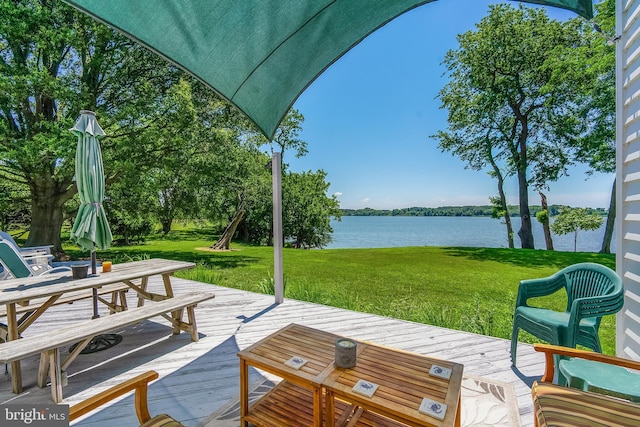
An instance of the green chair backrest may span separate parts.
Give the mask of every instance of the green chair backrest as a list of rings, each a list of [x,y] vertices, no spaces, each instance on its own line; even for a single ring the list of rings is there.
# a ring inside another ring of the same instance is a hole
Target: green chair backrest
[[[4,240],[0,240],[0,260],[6,269],[8,269],[15,278],[21,278],[28,277],[33,275],[33,271],[24,260],[22,257],[11,244]]]
[[[622,281],[616,272],[607,267],[600,264],[590,263],[579,263],[566,268],[564,272],[568,302],[567,310],[569,310],[575,300],[583,298],[594,298],[591,303],[591,307],[583,307],[583,311],[591,309],[596,310],[603,315],[608,313],[612,314],[618,311],[622,307],[623,301],[623,290]]]

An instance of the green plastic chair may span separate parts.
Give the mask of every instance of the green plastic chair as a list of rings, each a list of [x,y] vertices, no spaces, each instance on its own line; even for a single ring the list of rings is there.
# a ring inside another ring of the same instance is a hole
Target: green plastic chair
[[[10,273],[13,278],[21,278],[41,275],[47,273],[53,273],[65,271],[70,271],[70,267],[58,267],[52,268],[47,264],[32,264],[27,261],[11,244],[4,240],[0,240],[0,264]]]
[[[521,281],[518,289],[511,341],[511,356],[512,366],[516,366],[516,355],[519,330],[523,330],[550,344],[573,348],[578,344],[600,353],[602,352],[598,332],[602,316],[616,313],[624,306],[622,279],[611,269],[602,265],[593,263],[580,263],[565,268],[550,277]],[[563,289],[567,292],[567,308],[563,313],[539,307],[528,306],[528,299],[550,295]]]

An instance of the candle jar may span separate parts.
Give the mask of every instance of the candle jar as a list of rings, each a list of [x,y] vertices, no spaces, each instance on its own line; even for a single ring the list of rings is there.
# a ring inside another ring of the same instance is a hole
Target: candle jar
[[[73,279],[82,279],[87,277],[89,265],[87,264],[83,264],[81,265],[73,265],[71,266],[72,274]]]
[[[111,272],[112,266],[112,262],[108,261],[103,261],[102,264],[102,273]]]
[[[350,339],[342,338],[335,341],[335,362],[336,367],[341,368],[352,368],[356,366],[356,354],[357,346],[356,342]]]

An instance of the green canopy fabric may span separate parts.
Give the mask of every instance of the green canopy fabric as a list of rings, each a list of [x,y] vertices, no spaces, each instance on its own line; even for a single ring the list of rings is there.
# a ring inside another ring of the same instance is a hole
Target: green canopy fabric
[[[78,137],[78,141],[76,153],[76,183],[81,203],[70,236],[84,250],[107,249],[110,245],[113,239],[102,204],[104,196],[105,186],[102,158],[98,140],[106,134],[99,125],[93,112],[84,110],[70,131]]]
[[[374,31],[405,12],[432,1],[397,0],[130,0],[63,0],[148,47],[198,78],[236,106],[254,121],[267,138],[272,138],[281,120],[298,97],[325,69]],[[569,9],[587,18],[592,18],[592,0],[531,0],[528,2]]]

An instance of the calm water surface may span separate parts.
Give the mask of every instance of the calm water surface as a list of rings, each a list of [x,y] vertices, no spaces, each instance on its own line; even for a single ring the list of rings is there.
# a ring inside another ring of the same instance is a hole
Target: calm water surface
[[[348,216],[339,221],[332,221],[333,232],[333,241],[326,248],[367,248],[417,246],[450,246],[507,248],[508,244],[506,236],[506,227],[500,220],[484,217],[400,217]],[[604,224],[599,230],[578,232],[577,251],[598,252],[601,248],[604,229]],[[563,235],[553,235],[554,249],[561,251],[573,251],[573,234]],[[544,236],[541,224],[534,219],[533,224],[535,247],[541,249],[545,248]],[[520,217],[512,218],[515,233],[520,229]],[[521,247],[516,233],[514,241],[516,247]],[[615,253],[615,233],[611,249]]]

